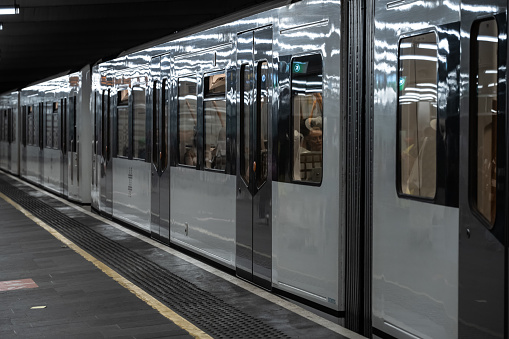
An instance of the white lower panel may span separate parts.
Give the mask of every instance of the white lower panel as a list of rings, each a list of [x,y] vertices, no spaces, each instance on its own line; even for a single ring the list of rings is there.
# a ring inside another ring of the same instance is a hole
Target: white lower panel
[[[113,217],[119,219],[148,232],[150,231],[150,177],[151,173],[150,168],[150,164],[140,161],[114,158],[113,161]]]
[[[194,169],[181,167],[171,167],[170,216],[170,240],[208,257],[223,264],[233,268],[235,264],[235,197],[236,177],[221,173],[205,171],[198,171]]]

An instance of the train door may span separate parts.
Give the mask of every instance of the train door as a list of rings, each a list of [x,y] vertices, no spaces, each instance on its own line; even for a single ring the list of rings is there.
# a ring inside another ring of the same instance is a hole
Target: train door
[[[37,183],[44,185],[44,169],[45,161],[44,146],[45,138],[44,140],[45,124],[45,106],[44,102],[39,102],[38,105],[38,160],[38,164]],[[44,94],[40,94],[40,100],[43,101],[44,99]]]
[[[5,128],[6,129],[5,136],[7,143],[8,141],[7,154],[7,160],[8,160],[6,168],[11,172],[11,168],[13,159],[13,153],[11,149],[11,144],[13,140],[12,137],[13,126],[12,105],[11,107],[6,109],[4,113],[6,117],[4,123],[6,123]]]
[[[100,135],[101,149],[100,172],[99,184],[100,188],[100,211],[111,217],[112,213],[112,199],[113,191],[112,164],[111,129],[112,131],[111,123],[112,119],[111,115],[113,104],[111,96],[111,91],[108,89],[101,92],[101,124],[100,128],[101,132]]]
[[[62,191],[64,196],[68,198],[68,159],[67,150],[68,130],[67,123],[68,119],[67,102],[67,97],[61,98],[60,103],[59,111],[60,115],[60,140],[62,159],[61,163],[62,183]]]
[[[237,54],[237,98],[239,117],[238,121],[239,163],[237,167],[236,230],[236,271],[238,276],[251,281],[265,288],[271,289],[272,276],[271,272],[272,267],[271,188],[271,178],[269,150],[270,142],[269,138],[271,109],[270,95],[272,79],[271,63],[272,59],[272,26],[247,32],[238,35]]]
[[[23,96],[21,96],[22,92],[20,92],[19,101],[20,99],[20,106],[22,103],[21,110],[21,128],[20,139],[21,137],[20,146],[20,164],[19,173],[21,177],[26,176],[26,150],[28,135],[27,131],[28,127],[28,107],[25,103],[21,101]]]
[[[375,20],[381,24],[375,30],[374,70],[375,91],[374,108],[373,174],[373,264],[372,269],[373,331],[374,337],[421,338],[458,338],[458,310],[459,176],[460,32],[459,7],[453,8],[439,2],[429,8],[424,18],[420,5],[395,2],[389,5],[377,6]],[[399,29],[387,30],[383,25],[390,25]]]
[[[72,91],[69,97],[69,112],[67,124],[69,141],[68,156],[68,194],[70,199],[77,199],[79,196],[79,150],[80,150],[77,130],[78,106],[80,108],[79,97],[75,91]]]
[[[151,231],[152,237],[164,242],[169,243],[170,234],[169,231],[169,221],[170,197],[169,193],[170,181],[170,171],[167,170],[168,164],[168,133],[169,129],[168,122],[168,102],[169,87],[167,74],[161,74],[161,57],[153,58],[151,66],[151,70],[153,82],[151,92],[152,112],[151,145],[152,149],[151,154],[151,160],[152,164],[151,169]]]
[[[507,186],[505,182],[508,151],[506,107],[507,97],[506,79],[507,55],[507,2],[490,0],[481,4],[468,1],[462,8],[461,46],[462,54],[461,66],[462,78],[460,157],[460,188],[459,295],[459,319],[458,338],[507,338],[509,321],[507,284],[508,280],[507,221]]]
[[[100,113],[101,111],[100,96],[96,90],[92,92],[93,96],[92,103],[93,111],[92,109],[93,118],[93,129],[92,152],[92,169],[91,192],[91,205],[93,209],[99,210],[99,185],[98,181],[99,165],[100,162],[98,158],[99,154],[99,148],[98,150],[99,140]]]

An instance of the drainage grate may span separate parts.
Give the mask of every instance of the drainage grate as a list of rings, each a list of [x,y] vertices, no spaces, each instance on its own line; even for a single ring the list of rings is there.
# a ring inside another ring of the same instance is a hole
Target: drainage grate
[[[290,338],[282,332],[230,305],[186,280],[176,275],[123,246],[89,228],[85,225],[69,217],[43,202],[39,198],[33,197],[5,180],[3,175],[0,175],[0,190],[11,199],[95,257],[141,288],[207,333],[215,338]]]

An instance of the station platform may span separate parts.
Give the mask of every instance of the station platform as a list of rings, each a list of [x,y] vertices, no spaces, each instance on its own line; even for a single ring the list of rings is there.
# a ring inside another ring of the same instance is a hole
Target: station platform
[[[239,279],[234,276],[89,211],[86,207],[77,206],[0,171],[0,338],[323,338],[364,338],[328,319]]]

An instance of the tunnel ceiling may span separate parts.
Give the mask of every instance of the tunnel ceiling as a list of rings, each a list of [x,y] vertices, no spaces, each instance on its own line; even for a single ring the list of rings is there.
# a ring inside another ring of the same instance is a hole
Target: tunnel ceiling
[[[275,1],[255,0],[189,1],[93,0],[24,0],[8,1],[0,0],[0,6],[18,5],[20,10],[18,15],[0,15],[0,21],[3,25],[0,35],[0,93],[22,88],[30,84],[63,72],[79,70],[85,65],[113,58],[125,51],[183,30],[190,29],[234,13],[245,10],[255,10],[261,6],[274,6]],[[285,1],[278,1],[281,5]]]

